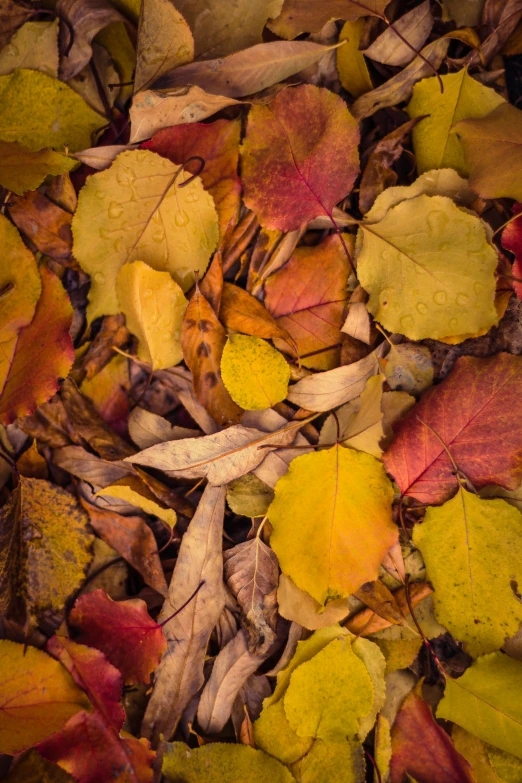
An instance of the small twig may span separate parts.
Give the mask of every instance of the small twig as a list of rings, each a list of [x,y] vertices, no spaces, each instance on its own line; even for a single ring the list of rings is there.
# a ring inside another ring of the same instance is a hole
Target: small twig
[[[197,587],[186,601],[171,615],[166,619],[159,624],[160,627],[163,627],[182,611],[195,597],[199,591],[203,586],[205,584],[205,580],[202,580]]]

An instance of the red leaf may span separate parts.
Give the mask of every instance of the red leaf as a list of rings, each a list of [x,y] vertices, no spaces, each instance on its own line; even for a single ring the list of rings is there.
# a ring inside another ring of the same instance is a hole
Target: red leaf
[[[522,300],[522,217],[509,223],[503,231],[502,236],[502,244],[504,248],[510,251],[515,255],[515,259],[512,268],[513,282],[513,287],[518,298]],[[522,204],[516,202],[513,207],[513,214],[515,215],[522,212]]]
[[[48,760],[56,763],[75,777],[79,783],[100,783],[107,781],[118,783],[153,783],[153,771],[151,766],[155,756],[147,740],[123,739],[112,729],[108,729],[98,713],[88,714],[82,711],[69,720],[64,729],[36,746],[39,753]]]
[[[160,130],[151,140],[143,143],[141,147],[155,152],[177,164],[181,165],[194,155],[204,158],[205,164],[200,176],[204,186],[214,198],[219,218],[221,235],[223,235],[230,221],[238,214],[241,190],[241,183],[237,174],[239,143],[241,124],[239,120],[218,120],[209,124],[198,123],[174,126]],[[187,167],[187,171],[198,172],[199,166],[196,161]]]
[[[405,700],[396,718],[392,728],[391,783],[405,783],[407,773],[419,783],[474,783],[475,779],[470,765],[456,750],[451,739],[433,718],[430,706],[414,691]]]
[[[122,673],[125,685],[150,682],[150,673],[156,669],[167,644],[161,628],[148,614],[145,602],[139,599],[130,600],[123,602],[114,602],[103,590],[99,589],[82,596],[77,600],[69,618],[70,624],[79,630],[79,642],[102,651],[108,659]]]
[[[74,348],[69,332],[72,321],[73,311],[68,297],[58,278],[44,266],[41,268],[42,290],[32,322],[20,331],[15,353],[6,382],[0,396],[0,422],[6,424],[12,423],[17,417],[25,416],[33,412],[37,406],[49,400],[58,389],[59,379],[67,376],[74,360]]]
[[[268,106],[256,105],[250,109],[246,138],[241,148],[242,176],[245,204],[255,212],[261,224],[267,228],[288,231],[299,228],[320,215],[330,215],[334,206],[350,192],[359,171],[359,158],[358,153],[359,131],[357,123],[340,97],[327,90],[309,84],[282,90]]]
[[[323,370],[331,369],[339,365],[339,345],[342,337],[340,330],[343,320],[344,309],[347,298],[346,285],[349,273],[349,265],[339,238],[333,235],[328,237],[319,246],[298,248],[285,266],[269,277],[265,285],[266,296],[265,303],[268,310],[277,320],[279,326],[287,330],[297,343],[301,357],[319,351],[317,355],[302,359],[305,366]],[[281,350],[285,350],[284,344],[275,343]]]
[[[411,409],[397,427],[397,435],[383,457],[386,469],[396,480],[402,493],[428,504],[441,503],[456,492],[457,482],[447,448],[458,467],[477,489],[493,483],[509,489],[516,489],[522,478],[522,409],[518,403],[522,392],[522,357],[500,353],[490,358],[461,357],[457,360],[450,374],[440,385],[432,387],[424,394],[420,402]]]

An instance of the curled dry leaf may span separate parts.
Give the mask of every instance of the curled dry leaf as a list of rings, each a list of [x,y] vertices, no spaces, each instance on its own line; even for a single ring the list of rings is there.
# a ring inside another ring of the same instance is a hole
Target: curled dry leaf
[[[142,91],[169,71],[192,61],[194,57],[194,42],[190,28],[179,9],[169,0],[144,0],[141,4],[138,34],[136,69],[134,83],[134,92]]]
[[[155,674],[154,688],[144,716],[142,733],[156,744],[162,735],[169,739],[175,730],[186,706],[204,683],[203,669],[208,641],[225,604],[223,584],[222,532],[226,489],[209,485],[205,489],[197,510],[182,541],[169,589],[168,597],[158,619],[162,621],[166,620],[178,609],[182,610],[165,624],[165,633],[167,640],[167,649]]]
[[[104,28],[113,23],[127,21],[107,0],[58,0],[56,8],[59,17],[66,20],[68,24],[63,24],[61,38],[62,50],[68,52],[62,55],[60,66],[60,78],[67,82],[78,74],[89,62],[92,56],[92,42],[97,33]]]
[[[276,611],[276,593],[278,582],[279,571],[277,558],[272,550],[262,540],[258,534],[252,539],[244,542],[224,552],[224,574],[228,587],[236,598],[242,610],[243,621],[248,634],[248,648],[254,654],[265,654],[275,639]]]

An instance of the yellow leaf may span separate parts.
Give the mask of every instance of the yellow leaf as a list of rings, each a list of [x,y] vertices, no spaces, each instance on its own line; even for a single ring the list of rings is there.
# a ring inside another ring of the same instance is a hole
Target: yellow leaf
[[[90,320],[105,314],[117,314],[120,310],[116,293],[116,277],[123,264],[139,259],[156,270],[169,272],[184,291],[193,285],[195,272],[204,273],[218,239],[218,219],[212,197],[204,190],[199,178],[195,178],[187,187],[178,187],[192,176],[182,171],[168,160],[146,150],[132,150],[120,154],[110,167],[89,177],[79,196],[78,207],[73,219],[74,255],[84,270],[91,275],[90,303],[88,313]]]
[[[522,664],[501,652],[494,652],[480,658],[468,668],[460,678],[454,680],[447,676],[444,696],[437,709],[437,717],[452,721],[481,739],[517,757],[522,759]]]
[[[17,335],[20,329],[31,323],[42,288],[41,280],[37,264],[33,255],[25,246],[17,229],[4,215],[0,215],[0,245],[4,257],[0,269],[0,345],[4,343]]]
[[[184,64],[191,62],[194,58],[194,42],[191,31],[187,22],[175,5],[169,0],[142,0],[138,34],[137,56],[134,91],[144,90],[162,75]]]
[[[10,41],[0,52],[0,76],[8,75],[18,68],[34,69],[42,72],[52,77],[58,77],[58,39],[59,21],[56,19],[52,21],[36,22],[26,22],[13,36]]]
[[[254,724],[254,735],[256,746],[276,758],[284,764],[289,765],[293,764],[308,753],[314,744],[315,740],[313,736],[307,737],[300,737],[291,727],[286,716],[283,699],[265,708]]]
[[[81,710],[90,710],[90,703],[85,693],[76,685],[71,676],[62,664],[41,650],[6,640],[0,640],[0,666],[3,684],[0,699],[0,752],[13,755],[44,739],[51,734],[62,729],[67,720]]]
[[[8,76],[0,76],[0,139],[11,142],[16,141],[35,151],[48,147],[60,148],[67,144],[70,151],[77,151],[91,146],[91,133],[105,124],[106,119],[90,108],[79,95],[64,83],[37,71],[25,69],[18,69]]]
[[[309,630],[317,630],[342,621],[350,614],[356,603],[352,603],[353,599],[347,598],[330,601],[323,607],[307,592],[298,588],[288,576],[281,573],[277,592],[278,608],[279,614],[286,619],[295,622]]]
[[[359,49],[362,32],[366,22],[362,18],[356,21],[347,21],[344,25],[339,36],[339,41],[346,41],[344,45],[337,50],[337,67],[342,86],[356,99],[373,88],[371,79],[363,53]]]
[[[132,81],[136,59],[134,47],[124,22],[114,22],[97,33],[96,41],[107,50],[113,61],[119,76],[120,80],[123,84],[116,100],[117,107],[123,110],[126,102],[133,92],[131,84],[125,84]]]
[[[153,515],[165,522],[171,529],[175,526],[177,519],[176,512],[172,509],[162,507],[151,497],[147,497],[136,490],[133,486],[132,477],[128,479],[124,478],[98,491],[96,495],[101,497],[106,496],[117,498],[127,502],[142,509],[145,513]]]
[[[253,473],[249,473],[241,476],[230,483],[227,488],[227,502],[232,511],[236,514],[252,517],[263,516],[265,515],[272,500],[274,495],[273,490]]]
[[[140,260],[121,267],[116,282],[117,296],[129,330],[138,338],[138,357],[152,366],[153,370],[165,369],[179,363],[183,358],[181,347],[181,326],[188,303],[181,288],[172,278],[168,272],[158,272]]]
[[[290,369],[288,364],[280,352],[271,347],[268,343],[260,338],[237,334],[230,336],[224,348],[221,361],[221,375],[226,388],[235,402],[246,410],[260,410],[268,408],[283,400],[287,396]]]
[[[257,783],[293,783],[294,779],[288,770],[275,759],[259,750],[244,745],[228,743],[211,743],[195,749],[190,748],[182,742],[166,743],[163,759],[162,771],[167,783],[226,783],[237,783],[237,781],[251,781]]]
[[[381,463],[370,455],[341,447],[338,443],[333,448],[303,455],[291,461],[288,473],[278,480],[275,490],[275,498],[267,513],[273,528],[271,545],[278,557],[282,571],[293,579],[296,585],[310,594],[323,605],[327,599],[350,595],[364,583],[377,578],[380,565],[387,551],[397,541],[397,529],[392,521],[391,510],[393,491]]]
[[[0,141],[0,184],[9,190],[19,195],[23,195],[26,190],[36,190],[42,183],[46,176],[50,175],[54,176],[67,173],[76,165],[76,161],[50,149],[35,151],[15,142],[8,142]]]
[[[421,195],[393,205],[379,222],[360,225],[357,240],[359,282],[370,295],[367,307],[371,314],[389,331],[402,333],[412,339],[438,338],[475,332],[495,325],[499,319],[494,305],[495,287],[495,269],[498,262],[497,253],[488,240],[485,223],[481,219],[458,207],[447,197]]]
[[[511,585],[513,579],[522,580],[520,531],[522,527],[522,514],[503,500],[484,500],[461,488],[456,496],[442,506],[429,508],[422,524],[414,526],[413,540],[420,550],[426,563],[427,575],[435,590],[433,597],[438,620],[445,625],[455,638],[464,642],[466,651],[475,656],[499,649],[507,637],[516,633],[522,621],[522,605],[516,596]],[[494,583],[490,575],[495,574]]]
[[[299,780],[303,783],[337,783],[341,780],[345,783],[358,783],[365,779],[365,761],[363,749],[359,743],[351,742],[328,743],[318,740],[314,744],[310,752],[295,768],[299,770]]]
[[[465,68],[456,73],[443,75],[442,80],[445,92],[441,93],[438,78],[434,77],[425,79],[414,86],[412,98],[406,110],[411,118],[427,115],[412,131],[413,145],[419,173],[434,169],[449,167],[456,169],[463,177],[470,173],[465,162],[460,142],[453,128],[461,120],[484,117],[505,101],[492,89],[481,84],[471,77]]]
[[[486,748],[486,744],[459,726],[455,724],[452,729],[451,736],[456,749],[470,764],[476,777],[477,783],[507,783],[499,778],[496,773],[490,762]]]
[[[336,412],[336,416],[329,416],[322,428],[320,435],[319,444],[330,444],[338,440],[344,446],[368,453],[377,458],[382,456],[381,442],[384,437],[382,404],[383,400],[383,375],[370,378],[360,396],[340,407]]]

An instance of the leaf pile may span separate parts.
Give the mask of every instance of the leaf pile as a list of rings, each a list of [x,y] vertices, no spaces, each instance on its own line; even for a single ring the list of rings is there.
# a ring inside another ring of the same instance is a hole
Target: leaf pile
[[[517,783],[522,776],[522,221],[521,2],[491,0],[168,0],[0,0],[0,777],[8,781],[164,783]]]

